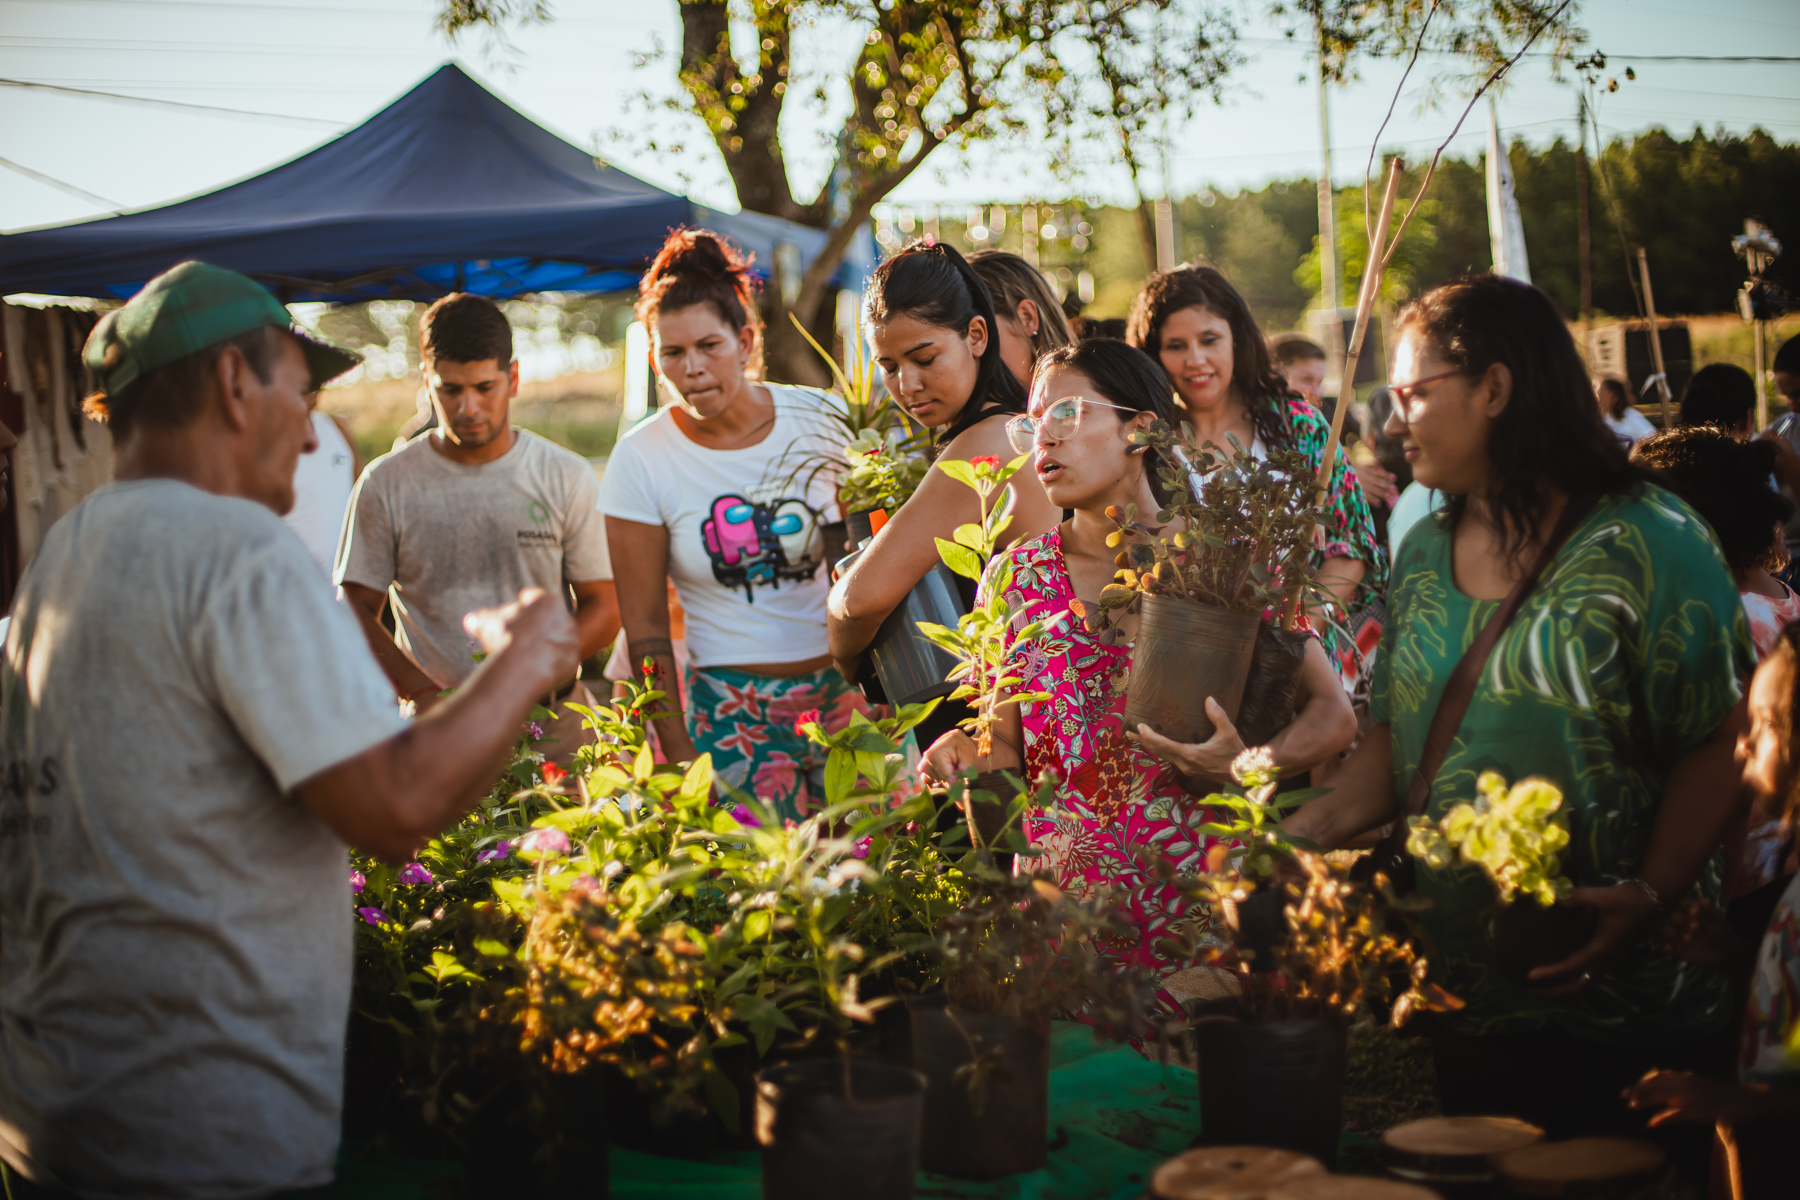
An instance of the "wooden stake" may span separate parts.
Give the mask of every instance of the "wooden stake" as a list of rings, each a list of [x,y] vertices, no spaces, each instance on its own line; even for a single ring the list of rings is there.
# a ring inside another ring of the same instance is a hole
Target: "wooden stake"
[[[1359,291],[1357,311],[1351,340],[1340,377],[1339,393],[1330,424],[1330,432],[1318,473],[1318,489],[1316,504],[1322,506],[1327,499],[1335,456],[1340,444],[1342,428],[1349,405],[1354,395],[1354,379],[1383,273],[1387,234],[1402,172],[1401,159],[1390,159],[1388,178]]]
[[[1642,286],[1649,323],[1650,338],[1661,406],[1662,428],[1668,429],[1674,426],[1670,407],[1671,393],[1666,374],[1658,324],[1645,248],[1640,245],[1637,252]]]

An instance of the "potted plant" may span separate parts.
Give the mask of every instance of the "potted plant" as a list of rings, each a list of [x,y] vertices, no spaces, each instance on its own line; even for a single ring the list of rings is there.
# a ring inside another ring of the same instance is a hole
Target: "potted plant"
[[[981,871],[971,901],[944,923],[936,940],[943,990],[910,1002],[914,1066],[928,1079],[921,1154],[925,1169],[968,1179],[992,1179],[1042,1168],[1047,1152],[1049,1037],[1052,1015],[1079,1015],[1113,1037],[1169,1033],[1153,1014],[1156,979],[1142,968],[1122,967],[1100,950],[1107,942],[1135,936],[1105,891],[1079,897],[1061,890],[1046,877]]]
[[[1498,902],[1491,925],[1496,965],[1520,978],[1533,968],[1565,959],[1593,938],[1596,922],[1595,910],[1561,903],[1573,886],[1561,872],[1560,853],[1570,842],[1568,830],[1558,816],[1564,796],[1554,784],[1539,778],[1527,778],[1509,788],[1500,773],[1489,770],[1478,776],[1476,801],[1456,804],[1438,821],[1422,815],[1409,821],[1408,851],[1434,869],[1445,869],[1457,858],[1484,869],[1496,888]]]
[[[1310,469],[1299,451],[1271,449],[1265,462],[1254,457],[1232,436],[1229,453],[1209,443],[1190,457],[1179,435],[1160,422],[1133,438],[1159,450],[1161,492],[1170,502],[1154,514],[1139,514],[1134,506],[1108,512],[1118,525],[1108,542],[1119,549],[1117,582],[1103,589],[1099,603],[1115,637],[1121,616],[1138,617],[1128,688],[1127,729],[1142,723],[1179,742],[1201,742],[1211,737],[1214,727],[1204,708],[1210,696],[1234,719],[1239,713],[1265,613],[1293,614],[1312,581],[1310,560],[1316,529],[1328,516],[1314,505]],[[1300,655],[1290,652],[1285,663],[1272,657],[1273,687],[1297,678]],[[1304,650],[1293,631],[1285,631],[1291,644]]]
[[[1230,973],[1234,994],[1193,1005],[1203,1144],[1272,1145],[1334,1163],[1341,1125],[1347,1019],[1366,1003],[1391,1003],[1390,1021],[1398,1027],[1415,1011],[1460,1008],[1460,1001],[1425,981],[1427,961],[1419,952],[1414,914],[1423,903],[1397,896],[1379,874],[1366,885],[1350,881],[1348,864],[1334,863],[1282,837],[1271,821],[1239,815],[1220,828],[1243,843],[1235,853],[1222,845],[1210,852],[1207,873],[1183,887],[1220,917],[1232,943],[1224,948],[1194,947],[1195,956]],[[1282,860],[1275,887],[1287,898],[1284,927],[1264,958],[1239,954],[1237,909],[1256,889],[1238,866],[1261,855]],[[1233,771],[1248,793],[1246,797],[1212,796],[1206,803],[1237,813],[1236,799],[1266,806],[1273,796],[1277,773],[1264,749],[1242,754]]]

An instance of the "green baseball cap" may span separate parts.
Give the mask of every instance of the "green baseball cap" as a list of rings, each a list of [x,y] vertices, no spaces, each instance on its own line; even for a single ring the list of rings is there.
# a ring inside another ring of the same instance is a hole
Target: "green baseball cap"
[[[300,341],[311,374],[311,391],[362,362],[359,356],[325,342],[295,327],[287,310],[268,290],[239,272],[189,260],[154,278],[123,307],[106,315],[92,331],[83,351],[83,362],[95,375],[103,393],[116,394],[152,371],[225,340],[268,325],[290,333]]]

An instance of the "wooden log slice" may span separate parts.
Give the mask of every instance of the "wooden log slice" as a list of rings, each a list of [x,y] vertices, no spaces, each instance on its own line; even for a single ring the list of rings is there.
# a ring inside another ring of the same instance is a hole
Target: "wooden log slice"
[[[1595,1137],[1537,1144],[1497,1155],[1492,1160],[1496,1173],[1509,1194],[1527,1197],[1580,1197],[1586,1200],[1633,1200],[1654,1191],[1666,1164],[1666,1153],[1653,1143],[1627,1138]]]
[[[1218,1146],[1193,1149],[1159,1166],[1152,1176],[1151,1189],[1157,1200],[1263,1200],[1271,1188],[1285,1181],[1324,1174],[1324,1166],[1313,1157],[1275,1148]]]
[[[1439,1193],[1430,1189],[1409,1183],[1372,1177],[1352,1176],[1319,1176],[1293,1180],[1270,1189],[1263,1200],[1440,1200]]]
[[[1521,1120],[1498,1117],[1437,1117],[1414,1121],[1395,1127],[1383,1135],[1385,1167],[1392,1178],[1433,1188],[1450,1196],[1485,1194],[1495,1176],[1489,1157],[1541,1142],[1544,1131]]]

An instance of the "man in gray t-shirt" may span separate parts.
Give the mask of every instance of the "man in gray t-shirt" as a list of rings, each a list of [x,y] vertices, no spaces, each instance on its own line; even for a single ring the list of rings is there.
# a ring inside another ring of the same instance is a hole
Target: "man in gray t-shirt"
[[[261,287],[234,272],[189,262],[158,278],[96,328],[83,355],[100,380],[115,447],[115,478],[54,525],[20,582],[0,675],[0,1167],[9,1194],[231,1200],[329,1183],[339,1139],[344,1031],[352,986],[352,918],[345,843],[399,861],[481,799],[506,759],[533,700],[576,662],[573,624],[556,597],[530,592],[505,611],[480,613],[470,627],[492,653],[459,696],[409,728],[357,625],[278,514],[291,507],[296,459],[315,444],[306,395],[355,359],[292,333],[285,310]]]
[[[400,694],[426,710],[441,689],[459,686],[475,666],[461,620],[466,612],[501,602],[528,586],[571,595],[585,659],[611,643],[620,628],[603,519],[597,508],[598,480],[586,460],[536,435],[509,425],[509,408],[519,380],[510,327],[496,304],[483,297],[458,293],[433,303],[419,326],[422,367],[439,426],[371,464],[357,484],[341,539],[335,577],[361,615],[366,635]],[[379,623],[389,602],[395,615],[395,637]]]

